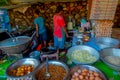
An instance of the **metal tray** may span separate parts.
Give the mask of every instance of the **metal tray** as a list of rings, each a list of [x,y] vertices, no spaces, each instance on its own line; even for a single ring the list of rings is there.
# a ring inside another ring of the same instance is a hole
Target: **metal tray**
[[[99,73],[101,78],[104,80],[107,80],[107,77],[98,69],[92,66],[88,65],[78,65],[73,67],[72,67],[69,72],[68,80],[71,80],[72,76],[74,73],[75,72],[79,69],[81,69],[81,70],[85,68],[88,68],[86,69],[91,70]]]

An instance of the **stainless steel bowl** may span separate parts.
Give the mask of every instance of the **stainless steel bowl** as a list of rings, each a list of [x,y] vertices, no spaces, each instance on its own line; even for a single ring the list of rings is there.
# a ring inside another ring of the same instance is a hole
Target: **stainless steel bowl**
[[[68,49],[67,54],[68,58],[70,56],[71,61],[77,65],[80,64],[92,64],[99,60],[99,56],[100,58],[99,54],[100,53],[93,48],[85,45],[84,45],[78,45],[80,46],[75,46]],[[87,62],[83,63],[72,59],[71,54],[74,50],[75,51],[76,50],[86,50],[87,51],[92,55],[96,57],[96,60],[92,62]]]
[[[88,65],[79,65],[72,67],[69,72],[68,80],[71,80],[73,74],[79,70],[80,69],[81,70],[85,68],[88,68],[86,69],[91,70],[99,73],[99,74],[102,79],[103,80],[107,80],[106,76],[98,69],[92,66]]]
[[[106,37],[98,37],[100,38],[96,38],[95,41],[97,45],[98,45],[100,49],[102,49],[110,47],[118,47],[120,42],[118,42],[120,41],[114,38]]]
[[[34,76],[33,75],[38,67],[40,63],[37,59],[31,58],[23,58],[25,59],[21,59],[17,61],[9,66],[7,68],[5,73],[6,73],[7,78],[14,79],[21,79],[26,78],[30,76]],[[19,66],[23,66],[21,65],[33,65],[33,66],[35,69],[30,73],[26,75],[18,77],[17,76],[13,76],[9,75],[9,72],[10,70],[18,68]]]
[[[64,68],[66,72],[66,75],[63,80],[67,80],[68,75],[69,71],[69,70],[68,66],[64,63],[60,61],[56,60],[51,60],[49,61],[48,62],[48,66],[50,64],[60,66]],[[46,62],[45,62],[41,64],[37,70],[38,71],[39,70],[44,66],[46,65]],[[39,72],[35,72],[37,73]],[[35,74],[35,76],[36,76],[36,75]],[[51,76],[52,76],[52,75],[51,74]]]
[[[109,62],[105,59],[106,57],[111,56],[115,56],[120,57],[120,49],[116,48],[104,48],[106,49],[102,49],[100,52],[100,56],[101,60],[111,68],[115,70],[120,71],[120,65],[116,65]],[[111,58],[110,60],[112,60]]]

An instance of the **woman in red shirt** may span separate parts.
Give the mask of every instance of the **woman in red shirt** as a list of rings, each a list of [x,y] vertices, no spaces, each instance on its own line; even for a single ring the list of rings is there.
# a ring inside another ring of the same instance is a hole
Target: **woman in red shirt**
[[[65,25],[66,25],[64,19],[62,15],[63,11],[63,7],[60,5],[59,5],[56,10],[56,13],[53,18],[54,30],[53,34],[54,36],[54,45],[57,49],[58,47],[58,51],[60,49],[64,49],[65,38],[65,34],[67,38],[68,36]]]

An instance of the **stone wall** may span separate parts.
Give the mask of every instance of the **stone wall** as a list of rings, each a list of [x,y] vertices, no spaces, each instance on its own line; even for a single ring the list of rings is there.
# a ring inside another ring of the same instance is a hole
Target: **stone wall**
[[[64,15],[66,23],[68,20],[68,16],[71,15],[73,20],[74,18],[77,24],[81,23],[80,22],[80,18],[83,17],[87,17],[87,1],[89,0],[79,0],[81,1],[67,2],[46,2],[42,3],[38,2],[40,3],[30,5],[24,13],[16,10],[15,9],[11,9],[8,11],[9,13],[11,26],[14,27],[17,25],[25,28],[29,26],[34,26],[33,21],[34,19],[33,12],[35,9],[39,9],[40,11],[40,16],[43,16],[45,19],[45,25],[47,28],[48,29],[52,31],[53,27],[53,18],[52,20],[54,13],[55,15],[55,12],[57,5],[61,4],[64,8]]]

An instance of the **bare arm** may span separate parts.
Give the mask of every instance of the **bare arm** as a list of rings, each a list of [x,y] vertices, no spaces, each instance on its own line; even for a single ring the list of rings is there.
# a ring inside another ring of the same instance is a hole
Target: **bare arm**
[[[69,37],[67,32],[66,27],[64,27],[64,31],[66,35],[67,39]]]
[[[35,27],[36,25],[36,35],[38,38],[38,25],[36,23]]]

